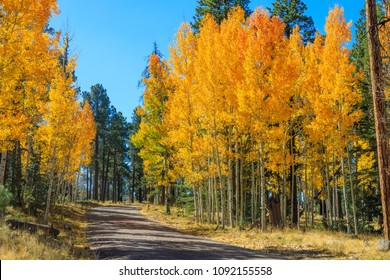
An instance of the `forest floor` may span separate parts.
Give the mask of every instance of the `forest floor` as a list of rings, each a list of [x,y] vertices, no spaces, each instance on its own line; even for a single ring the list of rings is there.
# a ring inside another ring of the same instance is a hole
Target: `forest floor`
[[[6,216],[0,220],[0,260],[62,260],[97,259],[93,251],[89,250],[89,246],[87,238],[87,226],[86,215],[89,209],[97,205],[92,203],[75,204],[71,204],[57,205],[50,218],[49,224],[60,231],[59,237],[55,238],[39,231],[35,233],[30,233],[26,231],[12,230],[7,227],[5,221],[8,219],[16,219],[23,222],[29,222],[41,224],[43,220],[43,213],[39,212],[34,215],[24,212],[19,209],[8,207]]]
[[[376,251],[378,241],[382,239],[381,236],[369,235],[361,235],[357,238],[342,232],[332,232],[324,230],[308,230],[304,231],[293,229],[285,229],[283,230],[275,229],[263,232],[256,228],[250,229],[227,228],[216,230],[216,225],[195,224],[193,217],[186,216],[182,208],[171,207],[171,215],[165,214],[165,208],[161,205],[151,205],[141,204],[141,213],[146,217],[166,226],[184,233],[204,237],[215,241],[253,250],[258,250],[264,253],[274,254],[284,256],[285,258],[297,260],[304,259],[324,259],[363,260],[390,260],[390,252]]]
[[[300,231],[292,229],[278,230],[263,232],[256,228],[250,229],[225,228],[216,230],[215,225],[195,224],[193,218],[180,208],[172,207],[170,215],[166,215],[163,206],[157,205],[135,204],[131,206],[89,203],[58,205],[51,218],[50,223],[62,232],[56,239],[41,232],[33,234],[21,231],[10,230],[5,224],[7,217],[27,222],[41,223],[43,213],[33,216],[13,208],[7,209],[7,215],[4,219],[0,219],[0,260],[41,260],[94,259],[263,259],[329,259],[390,260],[390,252],[381,252],[376,250],[376,244],[382,237],[371,235],[360,235],[357,239],[341,232],[331,232],[323,230],[312,230]]]

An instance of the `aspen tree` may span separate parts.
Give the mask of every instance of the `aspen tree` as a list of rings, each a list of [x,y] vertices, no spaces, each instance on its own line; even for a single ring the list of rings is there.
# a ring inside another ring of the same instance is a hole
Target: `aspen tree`
[[[143,79],[145,85],[144,98],[144,107],[137,112],[142,119],[138,133],[132,136],[132,140],[136,147],[140,148],[140,155],[144,161],[144,171],[149,177],[150,181],[155,187],[160,186],[164,186],[166,211],[169,215],[170,211],[171,181],[171,146],[168,135],[168,124],[166,123],[167,105],[170,96],[173,91],[173,87],[169,73],[167,62],[163,60],[156,54],[152,54],[149,59],[148,72],[150,76]]]

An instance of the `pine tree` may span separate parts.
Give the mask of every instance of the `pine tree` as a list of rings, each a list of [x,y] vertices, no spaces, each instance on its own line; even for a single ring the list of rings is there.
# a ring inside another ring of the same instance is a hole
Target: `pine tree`
[[[167,63],[156,54],[152,54],[149,58],[148,75],[142,79],[145,86],[144,95],[144,108],[140,108],[137,113],[141,116],[141,120],[140,128],[137,134],[133,135],[132,140],[136,147],[140,149],[140,156],[142,157],[144,165],[144,171],[151,185],[155,187],[159,186],[163,186],[163,191],[165,195],[166,212],[170,214],[171,194],[171,185],[172,179],[170,174],[171,170],[170,158],[171,154],[171,147],[168,136],[168,127],[165,118],[167,111],[167,104],[169,97],[173,91],[173,87],[169,73],[169,69]]]
[[[193,29],[197,32],[201,29],[202,21],[206,14],[211,14],[214,18],[217,24],[221,24],[223,20],[227,18],[230,10],[235,7],[241,7],[244,11],[246,16],[249,16],[251,12],[249,6],[250,0],[197,0],[198,4],[196,8],[196,13],[194,17],[194,22],[192,25]]]
[[[91,92],[83,92],[83,97],[85,101],[88,101],[91,106],[93,113],[96,125],[96,134],[94,142],[95,147],[93,164],[94,174],[93,180],[94,184],[93,191],[93,200],[99,200],[99,193],[102,194],[102,190],[104,182],[105,169],[104,166],[101,170],[101,159],[104,163],[104,142],[106,138],[107,133],[110,114],[110,101],[106,90],[101,84],[97,84],[91,87]],[[103,179],[98,178],[100,173],[103,177]]]
[[[285,30],[285,36],[289,38],[292,34],[293,30],[297,25],[300,28],[304,43],[312,42],[314,41],[315,33],[314,23],[312,17],[304,14],[307,9],[306,4],[300,0],[277,0],[272,3],[272,7],[271,12],[273,16],[276,16],[283,20],[286,25]]]

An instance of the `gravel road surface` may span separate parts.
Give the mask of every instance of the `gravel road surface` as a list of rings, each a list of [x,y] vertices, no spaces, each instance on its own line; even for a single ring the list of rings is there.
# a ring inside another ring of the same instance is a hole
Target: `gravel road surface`
[[[91,244],[91,249],[96,251],[100,259],[145,260],[213,260],[234,259],[238,260],[255,259],[283,259],[283,257],[277,255],[265,254],[260,251],[252,250],[220,243],[203,238],[182,233],[150,220],[141,215],[137,206],[110,206],[108,207],[99,207],[91,209],[88,215],[88,237]]]

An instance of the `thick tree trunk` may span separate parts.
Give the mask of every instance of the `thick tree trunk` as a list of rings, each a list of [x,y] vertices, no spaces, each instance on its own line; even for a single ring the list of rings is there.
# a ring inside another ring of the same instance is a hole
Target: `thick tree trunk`
[[[390,184],[389,155],[388,136],[386,120],[386,107],[383,83],[382,70],[382,64],[380,50],[380,44],[378,30],[376,4],[376,0],[366,0],[366,12],[369,50],[372,87],[374,111],[377,145],[379,178],[381,191],[381,198],[383,215],[384,235],[385,240],[390,241]]]

